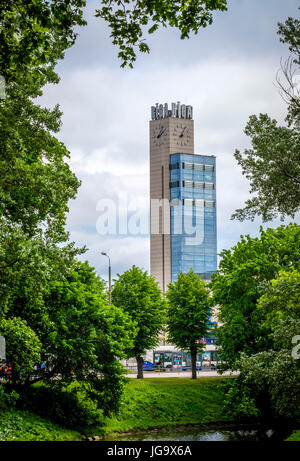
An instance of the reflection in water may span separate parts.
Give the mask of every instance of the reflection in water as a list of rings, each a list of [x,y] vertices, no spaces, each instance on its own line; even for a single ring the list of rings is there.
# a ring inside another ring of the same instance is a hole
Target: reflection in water
[[[142,433],[133,434],[114,438],[105,439],[105,440],[124,441],[153,441],[157,440],[162,441],[268,441],[283,440],[287,435],[280,431],[269,428],[238,428],[213,429],[196,429],[173,431],[166,432],[166,431]]]

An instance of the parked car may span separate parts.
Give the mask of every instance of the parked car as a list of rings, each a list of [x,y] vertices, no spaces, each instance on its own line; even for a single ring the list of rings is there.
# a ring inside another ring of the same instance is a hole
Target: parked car
[[[11,373],[12,369],[11,364],[7,364],[5,360],[1,360],[0,363],[0,377],[6,377],[11,375]]]
[[[154,367],[153,369],[153,363],[148,361],[144,361],[143,366],[143,370],[148,371],[153,371]]]

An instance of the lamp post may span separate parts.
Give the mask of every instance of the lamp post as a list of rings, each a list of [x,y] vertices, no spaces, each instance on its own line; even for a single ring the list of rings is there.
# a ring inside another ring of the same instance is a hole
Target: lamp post
[[[102,255],[108,257],[109,263],[109,302],[111,305],[111,267],[110,258],[108,254],[104,252],[101,252]]]

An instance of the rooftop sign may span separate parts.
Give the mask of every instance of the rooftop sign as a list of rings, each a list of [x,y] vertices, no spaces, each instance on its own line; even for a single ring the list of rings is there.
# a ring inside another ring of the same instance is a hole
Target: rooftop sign
[[[156,103],[156,105],[151,107],[151,119],[154,120],[172,117],[175,118],[189,119],[193,119],[193,107],[189,105],[180,104],[180,102],[170,104],[172,105],[170,110],[167,103],[163,104]]]

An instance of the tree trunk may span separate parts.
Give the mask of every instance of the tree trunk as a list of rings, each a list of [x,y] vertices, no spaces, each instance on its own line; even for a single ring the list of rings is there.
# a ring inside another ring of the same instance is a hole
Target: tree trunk
[[[137,376],[138,379],[143,379],[143,367],[144,361],[143,357],[138,357],[136,358],[137,362],[137,367],[138,371]]]
[[[192,379],[197,379],[196,365],[197,349],[194,344],[193,346],[192,344],[190,351],[191,351],[191,355],[192,373]]]

